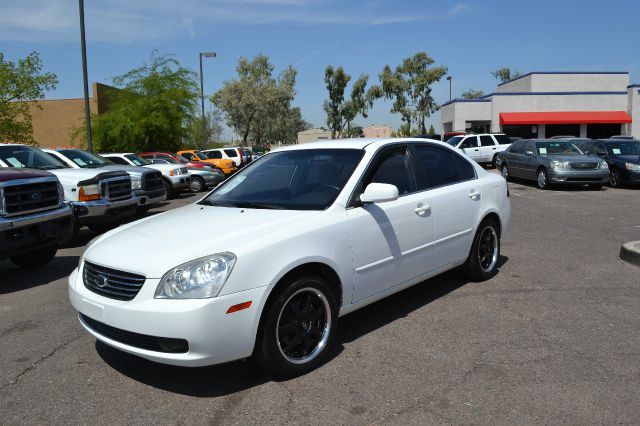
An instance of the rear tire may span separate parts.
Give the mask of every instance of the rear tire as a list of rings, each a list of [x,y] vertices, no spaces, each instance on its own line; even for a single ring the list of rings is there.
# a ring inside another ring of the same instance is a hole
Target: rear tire
[[[303,275],[294,278],[278,289],[264,310],[260,330],[258,334],[254,356],[260,365],[281,377],[292,377],[307,373],[322,364],[328,353],[336,332],[338,307],[335,294],[324,279],[311,275]]]
[[[502,176],[507,182],[511,181],[511,175],[510,177],[508,166],[505,164],[503,164],[501,168],[501,174]]]
[[[10,258],[11,261],[18,266],[24,268],[32,268],[43,267],[53,259],[57,251],[57,245],[53,245],[44,247],[37,250]]]
[[[486,219],[481,222],[475,235],[469,255],[462,268],[467,277],[474,281],[484,281],[489,279],[497,274],[497,263],[500,253],[500,238],[499,227],[495,220],[491,219]]]
[[[497,169],[497,154],[493,154],[495,155],[493,156],[491,164],[494,169]]]

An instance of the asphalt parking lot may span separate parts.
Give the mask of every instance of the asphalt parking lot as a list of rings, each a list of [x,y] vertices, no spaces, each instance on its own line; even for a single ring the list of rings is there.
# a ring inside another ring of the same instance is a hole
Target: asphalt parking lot
[[[84,245],[94,234],[83,229],[78,247],[61,250],[47,269],[24,271],[5,261],[0,263],[0,424],[86,423],[97,424],[146,423],[173,424],[339,424],[580,423],[639,423],[640,411],[640,269],[617,259],[622,242],[640,239],[640,189],[566,190],[540,191],[532,185],[511,182],[512,224],[508,238],[503,241],[500,274],[486,283],[469,283],[460,272],[451,271],[340,319],[336,348],[327,363],[307,376],[279,382],[248,360],[207,368],[189,369],[160,365],[112,350],[82,330],[67,297],[66,276],[75,268]],[[170,202],[160,210],[196,201],[193,195]],[[215,232],[185,236],[185,245],[191,238],[215,238]]]

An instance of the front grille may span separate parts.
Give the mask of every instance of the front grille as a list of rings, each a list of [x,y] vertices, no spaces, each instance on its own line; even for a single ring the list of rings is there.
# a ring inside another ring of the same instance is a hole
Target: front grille
[[[118,200],[130,198],[132,190],[131,187],[131,179],[128,177],[121,178],[109,179],[108,180],[101,182],[101,189],[102,193],[107,199],[112,200]]]
[[[152,351],[167,353],[184,353],[188,352],[188,345],[187,341],[183,339],[165,338],[141,334],[116,328],[100,322],[79,313],[80,320],[87,326],[97,333],[105,337],[123,344]]]
[[[597,169],[599,163],[595,162],[572,162],[571,161],[570,166],[572,169],[585,170],[591,169],[589,170]]]
[[[146,191],[152,191],[159,188],[163,187],[162,175],[161,172],[157,172],[153,171],[155,172],[150,172],[145,174],[142,182],[142,189]]]
[[[35,182],[4,186],[2,189],[2,194],[4,198],[5,211],[7,216],[25,214],[57,208],[60,204],[60,195],[57,180],[47,181]]]
[[[144,276],[116,270],[100,266],[85,261],[84,268],[83,279],[85,287],[93,292],[108,298],[126,301],[132,300],[138,293],[146,280]]]

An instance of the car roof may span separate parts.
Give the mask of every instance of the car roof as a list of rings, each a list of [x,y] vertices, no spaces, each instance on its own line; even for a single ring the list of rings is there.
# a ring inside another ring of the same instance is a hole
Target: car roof
[[[311,149],[376,149],[382,146],[390,143],[413,142],[434,142],[443,146],[443,142],[434,139],[418,138],[352,138],[350,139],[344,139],[326,140],[282,147],[271,152],[280,151],[300,150]]]

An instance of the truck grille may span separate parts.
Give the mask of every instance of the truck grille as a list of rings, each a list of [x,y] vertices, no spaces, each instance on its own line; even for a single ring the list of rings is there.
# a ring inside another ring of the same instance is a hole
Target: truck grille
[[[60,204],[60,199],[59,188],[56,180],[47,180],[49,181],[32,182],[13,185],[8,185],[3,187],[1,193],[4,199],[5,215],[10,216],[25,214],[57,208]]]
[[[128,331],[116,328],[92,319],[85,315],[79,314],[80,320],[88,327],[97,333],[105,337],[123,344],[152,351],[168,353],[184,353],[188,352],[188,344],[186,340],[182,339],[166,338],[147,335]]]
[[[84,263],[83,279],[85,287],[93,292],[108,298],[127,301],[132,300],[138,293],[145,281],[144,276],[116,270],[100,266],[87,262]]]
[[[150,172],[145,175],[143,179],[142,186],[143,190],[148,191],[152,191],[159,188],[163,187],[162,174],[159,172]]]
[[[112,200],[117,200],[130,198],[132,193],[131,185],[131,181],[129,177],[124,177],[122,178],[114,178],[101,182],[101,189],[102,193],[107,199]]]
[[[589,169],[594,170],[592,169],[597,169],[599,163],[595,162],[571,162],[570,165],[572,169],[586,170]]]

